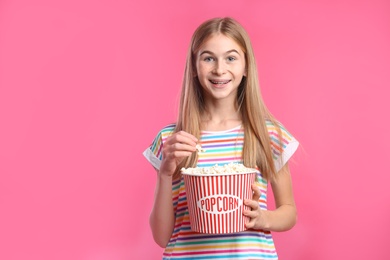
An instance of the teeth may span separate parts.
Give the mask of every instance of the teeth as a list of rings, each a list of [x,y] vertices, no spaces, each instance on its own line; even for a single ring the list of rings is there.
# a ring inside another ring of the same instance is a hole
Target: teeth
[[[230,81],[222,81],[224,82],[220,81],[212,81],[212,80],[210,81],[214,84],[225,84],[229,82]]]

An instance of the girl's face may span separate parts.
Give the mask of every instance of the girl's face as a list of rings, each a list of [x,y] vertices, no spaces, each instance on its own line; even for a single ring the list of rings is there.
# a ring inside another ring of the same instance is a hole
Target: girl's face
[[[238,87],[242,80],[243,76],[246,76],[246,66],[244,53],[239,45],[232,39],[222,34],[215,34],[206,40],[196,54],[196,68],[197,76],[204,91],[205,101],[226,100],[232,102],[236,102]]]

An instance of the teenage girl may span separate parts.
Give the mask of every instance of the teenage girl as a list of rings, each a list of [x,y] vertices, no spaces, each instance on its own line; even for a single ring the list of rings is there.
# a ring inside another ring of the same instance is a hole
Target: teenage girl
[[[260,95],[255,57],[248,34],[238,22],[231,18],[216,18],[207,21],[200,25],[193,34],[187,56],[184,78],[181,93],[179,115],[176,123],[166,126],[158,133],[150,147],[145,150],[144,155],[157,171],[157,180],[154,203],[150,217],[150,224],[154,239],[158,245],[164,248],[163,259],[277,259],[277,255],[272,237],[271,231],[287,231],[295,225],[297,214],[293,194],[290,172],[287,163],[299,144],[284,127],[271,114],[266,107]],[[246,225],[247,231],[225,234],[204,234],[191,231],[183,178],[179,172],[182,167],[203,167],[231,163],[242,163],[248,167],[259,169],[260,173],[256,184],[252,185],[254,199],[243,202],[252,209],[242,213],[251,219]],[[272,210],[267,210],[267,187],[269,182],[272,187],[276,208]],[[197,154],[196,145],[200,145],[206,152]]]

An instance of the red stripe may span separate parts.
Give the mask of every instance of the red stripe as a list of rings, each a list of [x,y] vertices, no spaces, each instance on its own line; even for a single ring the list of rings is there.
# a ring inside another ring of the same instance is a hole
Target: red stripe
[[[203,232],[203,227],[201,223],[204,221],[205,221],[205,216],[203,211],[199,208],[198,211],[199,216],[198,221],[198,230],[199,232]],[[198,176],[198,195],[199,197],[197,198],[202,198],[204,195],[204,189],[202,181],[204,179]]]
[[[192,218],[190,218],[192,223],[192,230],[195,231],[199,230],[197,222],[198,224],[199,220],[199,212],[198,214],[199,209],[197,206],[197,201],[199,197],[199,194],[197,190],[198,189],[197,180],[198,178],[194,176],[195,177],[192,177],[193,182],[191,187],[192,191],[191,190],[192,196],[191,195],[192,201],[192,210],[191,215],[192,213]]]
[[[221,176],[214,176],[215,184],[215,193],[212,194],[216,195],[219,194],[219,188]],[[216,221],[215,225],[216,231],[216,233],[220,233],[220,215],[218,214],[214,214]]]
[[[190,222],[192,223],[194,222],[193,217],[194,217],[193,206],[193,195],[192,184],[193,186],[192,180],[195,180],[189,176],[185,175],[184,174],[185,186],[187,192],[186,197],[187,195],[187,204],[189,211]]]
[[[197,207],[197,203],[200,197],[201,197],[200,186],[200,182],[199,184],[200,178],[198,177],[196,177],[196,186],[194,192],[196,195],[196,199],[197,197],[195,204],[196,202],[196,212],[193,213],[196,214],[195,226],[196,228],[195,230],[199,232],[200,230],[199,224],[201,220],[201,212],[199,207]]]
[[[272,253],[276,251],[274,250],[268,250],[259,248],[257,249],[250,249],[252,250],[246,249],[233,249],[219,250],[216,252],[221,253],[225,253],[244,252],[261,252],[265,253],[269,252]],[[195,251],[179,253],[173,252],[169,255],[173,256],[177,256],[194,255],[210,254],[213,253],[215,254],[216,250],[209,250],[205,251],[201,251],[197,252]],[[166,255],[165,252],[164,255]]]
[[[234,175],[235,183],[235,195],[239,197],[239,183],[237,179],[239,177],[236,175]],[[236,224],[233,231],[237,231],[235,230],[238,228],[236,227],[241,225],[239,218],[239,213],[238,209],[235,213],[235,217],[237,220]],[[243,206],[241,205],[240,205],[241,207]]]
[[[202,221],[204,221],[205,225],[202,226],[202,232],[207,233],[208,231],[207,226],[208,228],[209,218],[209,214],[204,211],[202,211],[202,215],[203,217]],[[209,177],[205,177],[201,179],[203,180],[202,187],[202,195],[201,197],[207,196],[207,195],[209,192],[209,188],[206,184],[206,178],[208,178]]]
[[[203,144],[220,143],[221,143],[221,144],[225,142],[226,143],[230,142],[231,144],[231,142],[244,141],[244,138],[240,137],[241,138],[234,138],[224,139],[212,140],[206,141],[202,141],[202,145]]]
[[[228,217],[226,213],[224,213],[221,218],[222,218],[222,233],[226,233],[227,229],[227,227],[226,227],[228,219],[226,218]],[[221,181],[222,187],[221,185],[222,194],[226,194],[227,193],[226,190],[228,184],[227,181],[227,176],[222,176],[222,183]]]
[[[215,215],[211,214],[208,211],[207,215],[208,214],[211,220],[211,222],[209,228],[211,233],[215,233],[214,229],[215,227]],[[209,186],[209,191],[208,196],[212,195],[213,193],[214,195],[214,180],[215,180],[213,176],[210,176],[209,178],[208,176],[209,182],[207,183],[211,184]]]
[[[252,199],[253,195],[252,196],[253,192],[251,186],[251,180],[252,174],[247,174],[247,180],[246,184],[247,190],[246,198],[251,199]],[[250,218],[246,217],[245,223],[249,223],[247,222],[250,221]],[[250,207],[246,207],[248,208],[249,211],[250,209]]]

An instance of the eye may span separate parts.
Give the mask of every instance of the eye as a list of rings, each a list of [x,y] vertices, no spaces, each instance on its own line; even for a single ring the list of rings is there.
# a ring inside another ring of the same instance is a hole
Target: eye
[[[228,56],[230,57],[227,57],[227,60],[231,62],[236,60],[236,57],[232,56]]]
[[[207,57],[206,58],[205,56],[204,61],[209,62],[215,61],[214,60],[214,58],[209,56]]]

